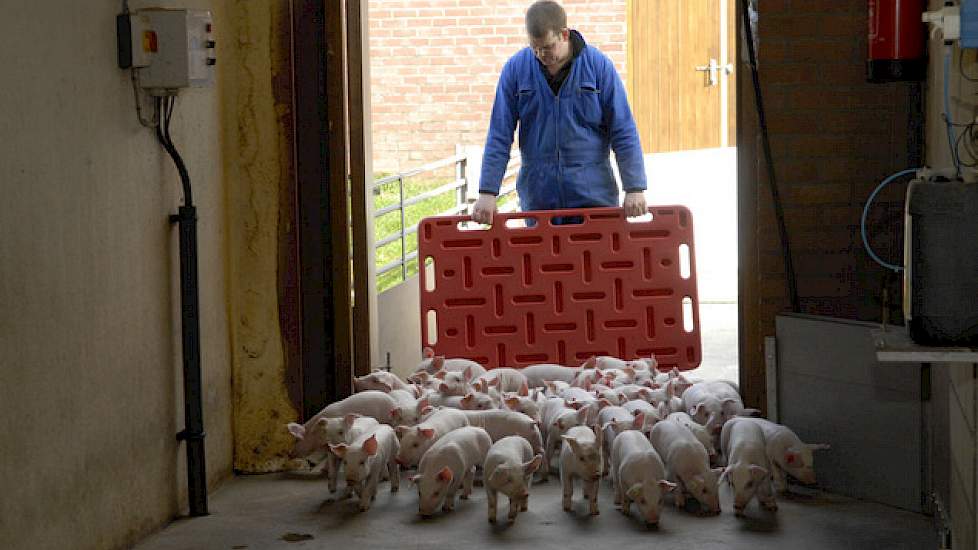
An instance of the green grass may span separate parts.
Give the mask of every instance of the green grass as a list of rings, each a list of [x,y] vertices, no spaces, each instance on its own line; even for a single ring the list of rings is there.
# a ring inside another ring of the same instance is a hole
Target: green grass
[[[405,208],[405,227],[412,228],[423,218],[443,213],[456,205],[456,190],[451,190]],[[404,201],[455,180],[454,175],[444,176],[426,174],[404,179]],[[399,233],[401,229],[401,215],[398,209],[374,219],[375,242]],[[374,194],[374,208],[378,210],[399,203],[399,183],[395,181],[381,186],[378,194]],[[375,265],[378,270],[385,265],[400,258],[401,254],[401,241],[398,239],[377,249]],[[377,276],[377,292],[382,292],[404,281],[401,268],[397,268]],[[417,250],[417,233],[407,235],[405,242],[405,256]],[[407,277],[411,277],[418,273],[417,260],[410,260],[407,265]],[[380,179],[390,174],[375,174],[375,180]],[[500,205],[506,200],[500,198]]]
[[[408,229],[415,226],[421,219],[447,211],[456,205],[456,190],[451,190],[405,208],[405,224]],[[455,177],[430,177],[418,176],[404,180],[404,196],[405,200],[453,181]],[[377,242],[389,236],[400,233],[401,227],[401,215],[398,209],[375,219],[375,238]],[[399,186],[397,181],[381,186],[380,193],[374,196],[374,207],[378,210],[399,202]],[[398,239],[377,249],[375,265],[379,268],[401,257],[401,241]],[[377,281],[377,291],[382,292],[403,281],[400,267],[378,276]],[[409,254],[417,249],[417,234],[411,234],[406,237],[404,255]],[[417,260],[408,262],[407,276],[410,277],[417,273]],[[379,179],[385,175],[378,175],[375,179]]]

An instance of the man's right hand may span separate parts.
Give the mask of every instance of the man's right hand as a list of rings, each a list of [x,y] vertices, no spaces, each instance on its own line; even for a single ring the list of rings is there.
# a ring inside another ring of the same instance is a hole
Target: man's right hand
[[[473,221],[484,224],[491,224],[494,215],[496,210],[496,204],[497,196],[486,193],[480,193],[479,197],[473,206],[472,215]]]

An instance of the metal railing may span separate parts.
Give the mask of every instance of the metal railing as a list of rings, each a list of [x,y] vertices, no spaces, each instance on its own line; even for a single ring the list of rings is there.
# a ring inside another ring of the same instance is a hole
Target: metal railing
[[[460,147],[457,153],[453,156],[426,164],[414,169],[377,179],[373,183],[372,190],[375,195],[379,194],[382,186],[398,182],[398,201],[388,206],[375,210],[373,215],[375,220],[385,215],[396,211],[400,211],[400,230],[375,242],[375,250],[379,251],[382,247],[400,239],[401,254],[399,258],[375,269],[377,277],[400,267],[402,280],[407,280],[409,263],[417,259],[417,251],[407,252],[407,237],[416,233],[418,229],[417,223],[407,228],[405,211],[406,207],[429,200],[448,192],[455,191],[455,206],[435,215],[459,215],[467,213],[471,202],[469,198],[468,156]],[[436,171],[452,165],[456,166],[454,180],[411,197],[405,197],[405,179]],[[499,197],[510,196],[515,190],[515,180],[520,164],[520,157],[516,154],[510,159],[505,172]],[[499,211],[515,210],[515,201],[509,201]]]

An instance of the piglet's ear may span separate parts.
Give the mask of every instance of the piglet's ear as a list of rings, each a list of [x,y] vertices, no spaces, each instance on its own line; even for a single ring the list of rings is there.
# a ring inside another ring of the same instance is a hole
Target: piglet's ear
[[[287,424],[287,428],[290,434],[298,440],[302,440],[305,436],[305,428],[301,424],[294,423]]]
[[[643,428],[645,421],[645,415],[643,411],[636,410],[637,414],[634,417],[633,424],[633,428],[640,430]]]
[[[434,429],[430,428],[419,428],[418,433],[423,437],[427,439],[434,439],[435,435]]]
[[[798,454],[794,452],[790,451],[786,451],[784,455],[784,460],[787,465],[794,465],[800,462]]]
[[[435,374],[434,377],[438,379],[443,380],[445,379],[447,373],[443,370],[441,370]]]
[[[519,389],[518,394],[520,396],[529,396],[529,391],[528,384],[525,380]]]
[[[444,467],[438,472],[437,477],[438,480],[445,483],[450,483],[453,479],[453,473],[449,467]]]
[[[434,352],[432,348],[428,347],[424,347],[422,352],[424,360],[425,359],[429,359],[434,357]]]
[[[369,456],[374,456],[377,452],[378,448],[378,444],[377,440],[376,435],[373,435],[365,441],[362,447],[365,453]]]
[[[336,445],[330,445],[329,447],[332,453],[341,459],[345,457],[348,447],[346,444],[340,444]]]

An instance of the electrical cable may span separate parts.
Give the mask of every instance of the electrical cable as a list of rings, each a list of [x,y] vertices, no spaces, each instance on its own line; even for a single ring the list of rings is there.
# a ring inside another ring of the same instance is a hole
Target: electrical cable
[[[958,135],[955,142],[955,146],[961,166],[972,168],[978,166],[978,152],[974,148],[974,133],[975,123],[964,125],[965,129]],[[963,144],[965,151],[971,162],[967,162],[961,159],[960,151]]]
[[[911,174],[915,174],[919,169],[915,168],[900,171],[885,178],[874,190],[870,195],[865,205],[861,216],[860,225],[861,234],[864,247],[871,258],[880,265],[899,274],[905,267],[888,263],[881,259],[873,250],[868,240],[866,225],[869,210],[873,202],[878,194],[886,185],[900,177]]]
[[[157,139],[172,159],[180,178],[183,189],[185,206],[192,206],[192,191],[190,177],[184,162],[172,141],[169,132],[169,128],[175,104],[175,97],[171,96],[167,96],[156,99],[157,108],[161,115],[162,120],[156,127]]]
[[[160,122],[160,115],[158,107],[158,102],[154,102],[154,111],[153,116],[150,120],[143,119],[142,108],[142,102],[140,98],[139,91],[140,87],[139,82],[139,69],[134,67],[130,69],[134,100],[138,119],[141,125],[150,128],[154,128],[158,126]]]
[[[768,175],[768,180],[777,223],[784,264],[785,274],[789,297],[793,312],[800,312],[800,304],[795,273],[787,230],[784,217],[784,213],[775,173],[766,118],[764,108],[758,71],[756,54],[754,46],[754,37],[750,17],[750,0],[742,0],[742,7],[743,25],[745,30],[748,54],[748,61],[751,68],[759,126],[762,134],[762,142]]]

